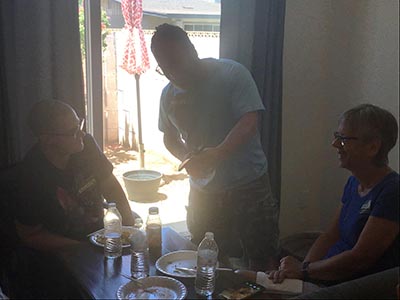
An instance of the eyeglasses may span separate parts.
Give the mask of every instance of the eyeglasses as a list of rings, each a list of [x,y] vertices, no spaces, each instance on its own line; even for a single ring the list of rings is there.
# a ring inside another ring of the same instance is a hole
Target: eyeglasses
[[[83,131],[85,123],[85,119],[84,118],[80,118],[82,119],[79,119],[79,125],[78,125],[75,127],[70,129],[63,133],[60,133],[52,132],[46,134],[57,136],[67,136],[76,137],[79,131]]]
[[[348,140],[358,140],[358,137],[346,136],[341,135],[339,132],[334,132],[334,141],[339,140],[341,146],[344,147],[346,144]]]
[[[159,75],[164,76],[165,76],[164,72],[163,71],[159,65],[158,64],[155,70]]]

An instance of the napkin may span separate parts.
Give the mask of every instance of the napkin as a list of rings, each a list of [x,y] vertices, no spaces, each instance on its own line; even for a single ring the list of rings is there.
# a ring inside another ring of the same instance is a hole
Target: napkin
[[[301,294],[303,290],[303,281],[298,279],[286,279],[281,283],[274,283],[269,279],[267,274],[263,272],[257,272],[256,283],[261,285],[265,287],[267,291],[272,292],[278,294],[283,294],[294,295]]]

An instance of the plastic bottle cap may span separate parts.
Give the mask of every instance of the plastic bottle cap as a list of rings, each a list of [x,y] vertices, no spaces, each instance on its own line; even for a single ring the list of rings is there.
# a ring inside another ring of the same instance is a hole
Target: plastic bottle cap
[[[205,235],[205,237],[210,239],[214,239],[214,233],[212,232],[206,232]]]
[[[141,228],[143,224],[143,220],[140,218],[135,218],[134,225],[135,228]]]
[[[159,211],[158,207],[150,207],[149,210],[149,214],[158,214],[159,212]]]

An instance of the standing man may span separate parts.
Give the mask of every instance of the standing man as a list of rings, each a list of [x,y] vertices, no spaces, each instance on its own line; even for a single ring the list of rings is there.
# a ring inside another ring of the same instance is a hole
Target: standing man
[[[181,161],[191,158],[184,166],[190,176],[190,190],[187,223],[194,242],[199,243],[207,230],[214,232],[222,257],[229,255],[229,250],[240,245],[251,269],[265,269],[271,267],[277,253],[279,232],[278,225],[279,205],[272,195],[267,170],[267,160],[262,148],[258,129],[259,111],[264,110],[257,88],[248,70],[238,63],[227,59],[199,58],[185,31],[175,25],[163,24],[158,26],[152,39],[151,48],[159,66],[157,70],[171,81],[163,90],[160,102],[159,129],[164,133],[164,142],[167,149]]]
[[[97,145],[93,137],[83,131],[84,119],[80,119],[72,107],[65,103],[58,101],[42,101],[35,104],[30,112],[28,123],[32,131],[37,138],[37,143],[26,155],[21,165],[20,194],[18,205],[16,225],[18,234],[25,245],[36,250],[51,252],[86,239],[88,234],[103,227],[103,204],[104,198],[111,202],[115,202],[123,218],[123,225],[134,225],[134,218],[126,197],[119,183],[112,173],[113,167]]]

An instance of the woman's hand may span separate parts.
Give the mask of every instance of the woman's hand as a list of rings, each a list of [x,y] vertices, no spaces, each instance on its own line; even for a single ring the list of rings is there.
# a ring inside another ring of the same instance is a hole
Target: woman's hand
[[[298,279],[302,279],[302,263],[298,260],[293,257],[289,256],[285,257],[280,260],[280,265],[278,270],[270,272],[268,278],[274,282],[275,283],[281,283],[285,278]]]

